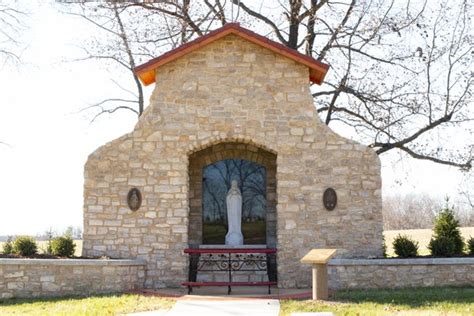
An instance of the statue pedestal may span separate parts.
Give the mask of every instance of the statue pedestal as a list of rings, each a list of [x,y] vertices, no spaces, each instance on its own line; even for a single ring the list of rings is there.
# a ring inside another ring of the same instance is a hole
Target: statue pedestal
[[[241,232],[239,231],[229,231],[226,235],[225,240],[225,244],[231,246],[239,246],[243,245],[243,236]]]

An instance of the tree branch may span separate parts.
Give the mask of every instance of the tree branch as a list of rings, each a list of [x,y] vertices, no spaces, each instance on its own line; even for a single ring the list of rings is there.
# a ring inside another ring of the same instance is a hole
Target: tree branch
[[[245,5],[242,1],[236,0],[231,0],[234,5],[237,5],[244,10],[247,14],[264,22],[270,26],[272,28],[276,35],[279,41],[283,44],[287,46],[289,45],[288,41],[283,37],[280,30],[275,23],[268,18],[261,14],[252,10]]]

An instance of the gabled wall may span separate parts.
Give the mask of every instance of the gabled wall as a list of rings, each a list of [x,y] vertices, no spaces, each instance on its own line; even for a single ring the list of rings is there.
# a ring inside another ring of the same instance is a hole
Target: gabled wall
[[[229,35],[158,69],[156,85],[148,107],[131,133],[103,146],[91,154],[85,167],[84,212],[84,255],[105,255],[124,258],[144,258],[147,262],[146,287],[177,286],[187,278],[187,258],[182,252],[188,245],[189,201],[188,165],[190,154],[213,144],[228,142],[250,143],[258,147],[267,149],[277,155],[277,183],[276,198],[279,287],[309,286],[310,269],[301,265],[298,260],[311,248],[338,248],[341,257],[357,257],[380,256],[382,252],[382,229],[380,161],[371,149],[340,137],[322,124],[315,110],[309,88],[308,68],[233,35]],[[142,207],[136,212],[129,211],[125,198],[131,186],[139,188],[144,196]],[[328,187],[333,187],[338,195],[338,205],[334,211],[327,212],[322,205],[322,193]]]

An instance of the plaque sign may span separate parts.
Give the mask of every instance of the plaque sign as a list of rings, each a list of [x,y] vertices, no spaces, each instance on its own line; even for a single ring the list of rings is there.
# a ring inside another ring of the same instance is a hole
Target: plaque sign
[[[328,188],[324,191],[323,198],[323,203],[325,208],[329,211],[330,211],[334,210],[337,204],[337,196],[336,191],[332,188]]]
[[[142,196],[140,191],[136,188],[132,188],[128,193],[127,198],[127,202],[129,207],[132,211],[136,211],[140,208],[142,201]]]

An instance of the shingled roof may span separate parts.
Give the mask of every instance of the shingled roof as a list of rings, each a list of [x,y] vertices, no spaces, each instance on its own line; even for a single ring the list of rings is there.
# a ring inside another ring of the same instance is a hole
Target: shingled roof
[[[157,68],[177,59],[230,34],[234,34],[253,43],[268,49],[280,55],[284,56],[308,67],[309,69],[309,80],[317,84],[321,84],[329,68],[327,64],[322,63],[311,57],[300,53],[299,52],[251,31],[240,26],[240,23],[228,23],[222,27],[183,45],[165,53],[164,54],[136,67],[134,71],[145,85],[148,85],[155,82],[155,72]]]

